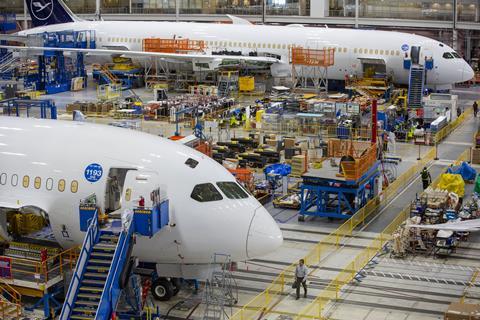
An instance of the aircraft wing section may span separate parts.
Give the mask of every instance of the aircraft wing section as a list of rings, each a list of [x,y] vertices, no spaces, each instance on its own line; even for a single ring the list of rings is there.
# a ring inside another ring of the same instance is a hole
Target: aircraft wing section
[[[166,53],[155,52],[133,51],[114,49],[90,49],[68,48],[46,47],[22,46],[0,46],[0,48],[17,51],[28,51],[32,52],[51,51],[82,52],[90,55],[121,55],[127,57],[154,57],[179,60],[184,61],[202,61],[206,62],[213,61],[232,61],[261,62],[271,64],[280,62],[280,60],[276,58],[259,56],[226,55],[198,54],[188,54]]]
[[[445,230],[461,232],[476,231],[480,231],[480,219],[473,220],[469,220],[457,222],[453,222],[440,224],[430,225],[421,225],[411,224],[407,227],[425,229],[441,230]]]

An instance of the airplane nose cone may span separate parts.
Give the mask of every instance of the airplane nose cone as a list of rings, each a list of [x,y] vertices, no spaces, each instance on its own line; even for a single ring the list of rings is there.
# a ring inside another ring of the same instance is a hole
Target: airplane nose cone
[[[463,73],[463,81],[467,81],[471,80],[474,76],[474,72],[470,65],[469,64],[465,62],[464,64]]]
[[[280,229],[275,221],[267,211],[262,206],[255,211],[255,214],[251,221],[247,239],[247,257],[251,259],[251,258],[263,256],[275,250],[281,246],[283,242],[283,237]]]

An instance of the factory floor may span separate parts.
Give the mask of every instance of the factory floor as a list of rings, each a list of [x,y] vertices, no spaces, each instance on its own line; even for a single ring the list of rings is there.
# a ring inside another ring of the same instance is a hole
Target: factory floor
[[[343,289],[338,300],[328,306],[324,314],[331,319],[345,320],[358,319],[372,320],[385,319],[441,319],[451,302],[457,302],[463,295],[474,272],[480,261],[480,234],[470,235],[470,241],[461,244],[455,253],[445,259],[435,259],[431,256],[418,255],[400,259],[393,259],[387,254],[376,257],[363,271],[364,277],[353,282]],[[238,262],[238,270],[232,273],[239,288],[239,302],[233,309],[227,308],[225,312],[234,312],[266,288],[284,268],[306,255],[323,238],[338,227],[344,221],[321,218],[310,218],[303,222],[297,222],[297,211],[286,209],[276,209],[269,203],[266,207],[279,224],[284,236],[284,244],[280,249],[266,256],[246,262]],[[323,259],[319,265],[312,268],[308,283],[309,288],[307,298],[295,299],[295,291],[287,283],[287,293],[279,298],[273,312],[265,315],[261,319],[293,319],[279,313],[297,313],[312,302],[331,280],[389,224],[392,219],[422,191],[422,184],[419,176],[406,187],[391,202],[383,205],[379,213],[359,228],[354,237],[347,240],[341,248]],[[472,137],[480,123],[479,119],[470,118],[439,145],[438,152],[439,160],[431,163],[429,169],[433,179],[442,172],[467,148],[472,147]],[[204,293],[202,289],[197,295],[188,289],[183,291],[173,301],[159,304],[162,310],[173,308],[169,314],[184,319],[202,319],[205,308],[202,298]],[[397,144],[397,155],[402,158],[398,174],[404,172],[415,162],[418,155],[418,146],[407,144]],[[464,109],[470,107],[475,99],[480,99],[480,92],[472,89],[461,89],[454,92],[459,95],[459,102]],[[469,296],[479,297],[480,289],[475,286],[469,290]],[[471,194],[474,185],[467,185],[465,194]],[[421,154],[428,152],[428,147],[422,147]],[[180,301],[186,301],[183,305],[172,307]],[[473,166],[479,171],[480,166]]]
[[[480,235],[473,234],[470,241],[461,245],[455,254],[446,259],[435,259],[421,255],[393,261],[388,255],[378,257],[365,270],[365,278],[353,282],[342,291],[340,298],[325,311],[331,319],[345,320],[356,319],[374,320],[381,319],[443,319],[443,314],[451,302],[459,300],[474,269],[480,263]],[[237,271],[233,272],[239,291],[239,301],[235,307],[226,309],[227,314],[236,311],[259,293],[263,291],[284,268],[303,257],[321,240],[344,221],[321,218],[309,218],[304,222],[299,222],[297,210],[272,208],[271,202],[265,206],[281,227],[284,237],[284,244],[280,249],[266,256],[246,262],[239,262]],[[382,205],[379,213],[360,227],[352,238],[348,239],[341,248],[321,261],[312,271],[308,281],[309,289],[307,298],[295,299],[294,290],[287,285],[287,293],[280,298],[274,309],[279,312],[297,313],[312,302],[331,280],[363,249],[376,237],[405,206],[409,204],[422,189],[420,178],[418,176],[390,202]],[[480,121],[472,118],[463,123],[459,128],[438,146],[439,160],[431,163],[429,167],[433,180],[466,149],[471,146],[472,137]],[[169,314],[176,319],[202,319],[205,309],[203,283],[197,295],[188,286],[168,303],[157,303],[163,315],[172,308]],[[397,175],[403,173],[415,163],[418,156],[419,147],[409,143],[396,143],[395,154],[402,159],[398,166]],[[91,84],[87,90],[57,94],[55,98],[59,113],[63,113],[66,104],[75,101],[96,101],[96,91]],[[174,124],[141,121],[141,130],[160,136],[171,136],[175,131]],[[480,91],[473,89],[456,89],[460,105],[465,108],[471,107],[473,101],[480,98]],[[154,97],[152,92],[137,88],[136,92],[145,102]],[[291,319],[287,316],[273,313],[265,315],[262,319]],[[117,120],[104,118],[88,118],[92,122],[109,123]],[[244,136],[249,133],[241,129],[231,131],[230,136]],[[420,155],[426,154],[431,147],[421,146]],[[215,131],[210,134],[216,140],[223,134]],[[191,128],[182,128],[182,135],[190,134]],[[257,98],[247,97],[243,104],[248,104]],[[59,118],[70,119],[71,115],[61,114]]]

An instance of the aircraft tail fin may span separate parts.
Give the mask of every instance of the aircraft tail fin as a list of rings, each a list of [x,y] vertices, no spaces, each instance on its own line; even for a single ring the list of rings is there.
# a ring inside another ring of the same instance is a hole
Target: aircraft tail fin
[[[82,20],[76,17],[73,13],[65,4],[62,0],[25,0],[30,15],[32,20],[32,25],[35,27],[57,24],[79,21]]]

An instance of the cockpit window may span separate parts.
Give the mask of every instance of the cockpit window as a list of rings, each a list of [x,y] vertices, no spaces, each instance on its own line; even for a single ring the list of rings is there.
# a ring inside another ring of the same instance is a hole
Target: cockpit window
[[[451,52],[452,55],[456,58],[461,58],[459,54],[455,52]]]
[[[224,194],[230,199],[241,199],[248,198],[248,194],[235,182],[217,182],[218,187],[219,187]]]
[[[188,158],[185,163],[188,166],[192,168],[195,168],[198,164],[199,162],[191,158]]]
[[[222,195],[220,193],[215,187],[213,184],[209,183],[205,183],[203,184],[199,184],[195,186],[191,194],[191,198],[200,202],[204,202],[219,201],[223,199]]]
[[[445,52],[442,57],[446,59],[453,59],[454,57],[451,53],[447,52]]]

